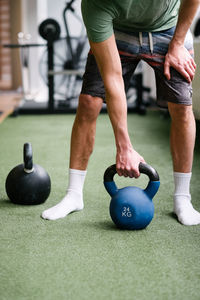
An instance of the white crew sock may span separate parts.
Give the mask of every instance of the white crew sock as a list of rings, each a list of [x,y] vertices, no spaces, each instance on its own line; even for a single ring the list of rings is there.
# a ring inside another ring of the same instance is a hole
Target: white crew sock
[[[84,206],[83,199],[83,187],[85,178],[87,171],[77,170],[73,169],[69,169],[69,183],[66,196],[56,205],[49,209],[45,210],[42,214],[42,218],[50,220],[55,220],[61,218],[63,218],[73,211],[77,211],[82,210]]]
[[[174,213],[177,215],[179,222],[185,225],[195,225],[200,224],[200,213],[194,209],[191,202],[190,187],[190,182],[192,173],[184,173],[174,172],[174,181],[175,185],[174,196]]]

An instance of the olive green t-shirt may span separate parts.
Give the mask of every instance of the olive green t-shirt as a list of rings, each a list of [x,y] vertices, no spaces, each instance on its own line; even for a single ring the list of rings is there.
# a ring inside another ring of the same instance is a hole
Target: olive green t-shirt
[[[82,14],[89,40],[96,42],[100,42],[105,40],[111,36],[113,32],[113,29],[126,32],[154,32],[168,29],[176,25],[177,21],[179,8],[180,4],[180,0],[82,0]]]

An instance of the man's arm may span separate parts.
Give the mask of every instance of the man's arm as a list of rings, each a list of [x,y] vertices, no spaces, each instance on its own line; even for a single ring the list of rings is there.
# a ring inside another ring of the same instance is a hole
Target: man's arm
[[[184,42],[187,32],[191,25],[200,4],[200,0],[182,0],[179,12],[179,16],[175,32],[172,40],[169,46],[168,52],[165,58],[164,73],[168,80],[170,79],[170,66],[177,70],[188,82],[192,81],[195,73],[196,65],[193,59],[186,48],[184,46]]]
[[[116,45],[114,35],[104,41],[98,43],[90,42],[92,52],[95,56],[104,84],[106,93],[106,100],[108,112],[112,125],[115,137],[117,153],[116,157],[117,171],[120,176],[138,177],[139,173],[138,166],[141,161],[144,162],[144,160],[133,148],[129,137],[127,125],[127,105],[123,79],[122,74],[121,62],[118,51]]]

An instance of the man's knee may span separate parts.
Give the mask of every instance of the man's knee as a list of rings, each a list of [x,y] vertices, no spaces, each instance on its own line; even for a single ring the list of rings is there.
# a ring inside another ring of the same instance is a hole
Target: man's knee
[[[79,103],[77,112],[77,116],[83,121],[93,121],[97,118],[100,111],[102,107],[103,100],[102,99],[97,97],[93,97],[89,95],[81,94],[79,98]]]
[[[193,120],[193,114],[192,105],[188,105],[178,104],[170,102],[168,102],[168,107],[169,111],[172,121],[183,122],[187,122],[191,120],[191,117]]]

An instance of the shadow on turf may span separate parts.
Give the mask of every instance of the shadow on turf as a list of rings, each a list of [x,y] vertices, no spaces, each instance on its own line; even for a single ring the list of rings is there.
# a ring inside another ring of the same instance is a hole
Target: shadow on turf
[[[177,217],[175,213],[171,212],[166,214],[168,215],[166,216],[168,216],[172,219],[177,221]]]
[[[16,207],[14,208],[21,207],[27,207],[27,205],[24,205],[20,204],[16,204],[12,203],[9,199],[0,199],[0,209],[4,208],[8,208],[12,207],[12,208]],[[28,206],[32,206],[30,205],[28,205]]]
[[[130,232],[130,230],[122,229],[118,228],[112,221],[99,221],[101,222],[96,222],[92,225],[98,229],[109,231],[116,231],[114,232],[118,231],[125,232],[125,231]],[[142,229],[144,230],[147,228]],[[139,230],[134,230],[137,231]],[[134,231],[133,229],[132,231]],[[141,231],[140,229],[139,231]]]
[[[8,199],[0,199],[0,209],[12,208],[13,209],[19,207],[19,205],[13,203]]]
[[[0,199],[0,208],[2,208],[7,207],[5,208],[12,206],[13,206],[15,205],[11,203],[9,199]]]
[[[108,230],[112,231],[116,231],[116,226],[110,221],[101,221],[93,223],[92,227],[93,226],[97,228],[97,229],[106,230],[106,231]]]

